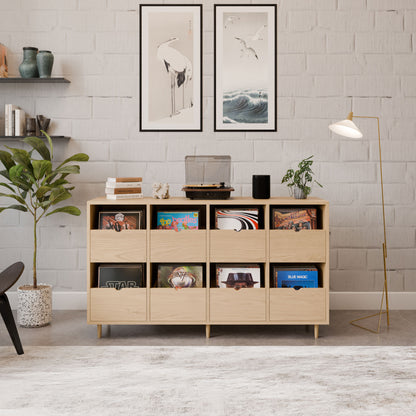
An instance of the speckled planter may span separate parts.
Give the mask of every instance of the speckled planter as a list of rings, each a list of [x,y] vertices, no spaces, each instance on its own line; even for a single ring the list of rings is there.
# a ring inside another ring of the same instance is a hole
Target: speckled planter
[[[52,286],[43,284],[39,284],[36,290],[29,286],[22,286],[17,289],[18,295],[18,305],[17,316],[18,324],[23,327],[40,327],[48,325],[52,319]]]
[[[295,199],[306,199],[307,197],[303,191],[303,190],[297,187],[294,187],[293,192],[294,190],[294,195]]]

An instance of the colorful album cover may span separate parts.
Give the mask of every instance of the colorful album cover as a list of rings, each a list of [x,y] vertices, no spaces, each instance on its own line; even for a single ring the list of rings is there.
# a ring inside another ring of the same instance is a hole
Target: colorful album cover
[[[317,228],[317,212],[316,208],[274,208],[273,211],[273,229],[294,229],[298,231],[304,229],[308,230]]]
[[[283,288],[293,288],[297,289],[302,288],[314,288],[318,287],[318,270],[315,266],[311,265],[304,266],[276,266],[273,268],[274,282],[274,287]]]
[[[202,265],[192,265],[168,264],[158,265],[157,283],[157,287],[162,288],[175,288],[176,290],[186,288],[203,288],[203,269]]]
[[[243,288],[261,288],[261,274],[259,265],[255,264],[241,265],[234,265],[230,264],[224,265],[216,265],[216,282],[218,288],[233,288],[236,290]]]
[[[141,229],[141,221],[142,211],[113,212],[99,212],[99,229],[106,230],[117,230],[115,231]]]
[[[222,208],[215,210],[216,229],[227,230],[234,230],[238,231],[243,230],[254,230],[258,229],[259,225],[259,210],[256,208],[230,209],[226,209]]]
[[[157,214],[157,229],[173,230],[177,231],[186,230],[197,230],[199,225],[199,211],[187,211],[177,212],[173,211],[167,212],[163,211],[159,211]]]
[[[108,265],[100,265],[98,268],[98,287],[114,288],[118,290],[125,288],[146,287],[146,285],[143,270],[143,264],[110,264]]]

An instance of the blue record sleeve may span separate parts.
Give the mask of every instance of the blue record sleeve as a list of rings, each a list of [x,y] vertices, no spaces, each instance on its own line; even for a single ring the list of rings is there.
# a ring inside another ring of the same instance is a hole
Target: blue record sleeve
[[[278,269],[275,272],[275,283],[277,280],[277,287],[314,287],[314,288],[318,287],[318,270],[302,270],[290,269],[286,270]]]

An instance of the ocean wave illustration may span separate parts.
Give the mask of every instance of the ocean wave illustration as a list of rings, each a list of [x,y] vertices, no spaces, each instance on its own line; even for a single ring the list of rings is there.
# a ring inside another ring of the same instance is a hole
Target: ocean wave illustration
[[[243,91],[236,91],[228,92],[223,95],[223,119],[224,123],[230,123],[234,122],[241,123],[268,123],[268,96],[266,92],[261,90],[245,90]]]

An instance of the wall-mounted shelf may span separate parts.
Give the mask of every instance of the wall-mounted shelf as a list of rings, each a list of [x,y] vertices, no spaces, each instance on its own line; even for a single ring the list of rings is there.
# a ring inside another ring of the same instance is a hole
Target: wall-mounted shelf
[[[38,136],[0,136],[0,140],[14,140],[23,139],[26,137],[34,137],[45,138],[46,140],[46,137]],[[71,138],[67,136],[51,136],[49,137],[53,140],[57,139],[58,140],[68,140]]]
[[[70,80],[67,79],[62,77],[44,78],[21,78],[17,77],[13,78],[14,77],[10,78],[0,78],[0,83],[70,83]]]

